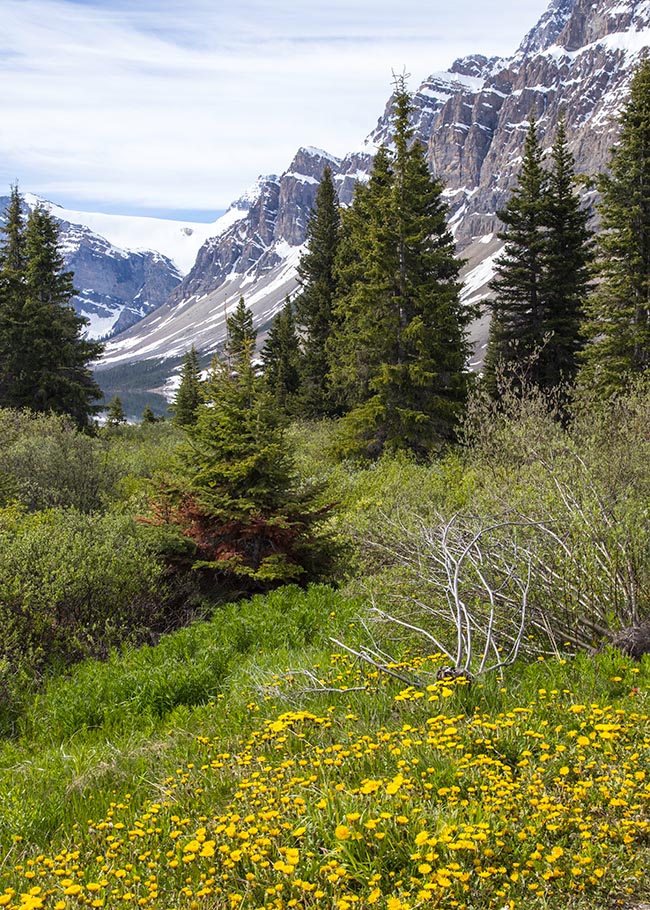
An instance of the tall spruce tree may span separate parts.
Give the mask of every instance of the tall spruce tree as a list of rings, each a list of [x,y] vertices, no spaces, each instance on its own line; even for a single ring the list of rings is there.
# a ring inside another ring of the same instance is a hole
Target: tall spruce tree
[[[247,351],[254,350],[258,332],[254,328],[252,311],[246,306],[243,296],[239,300],[237,306],[232,314],[226,317],[226,330],[227,334],[225,346],[225,353],[233,368],[237,369],[239,364],[248,356]]]
[[[173,424],[185,428],[196,423],[198,408],[202,400],[201,391],[201,371],[196,349],[193,344],[191,348],[185,355],[180,373],[180,383],[170,410],[173,410]]]
[[[578,355],[583,345],[582,330],[585,303],[590,289],[590,265],[592,258],[592,233],[587,226],[589,215],[576,191],[574,161],[568,147],[564,117],[560,121],[552,152],[550,171],[543,168],[535,121],[531,115],[523,163],[518,182],[504,210],[498,213],[507,228],[497,236],[506,241],[504,254],[496,261],[496,277],[490,285],[496,296],[487,304],[492,314],[489,343],[484,366],[484,378],[488,388],[495,392],[495,369],[500,362],[506,377],[514,378],[525,372],[527,381],[546,389],[573,382],[578,369]]]
[[[386,277],[382,270],[389,252],[385,238],[390,225],[386,215],[394,177],[390,152],[382,146],[376,153],[368,185],[358,182],[355,186],[352,205],[342,211],[342,226],[335,264],[336,294],[334,304],[334,325],[328,341],[328,353],[333,393],[338,411],[346,413],[361,405],[371,397],[370,382],[384,351],[384,342],[374,323],[373,306],[386,292]]]
[[[25,301],[25,267],[26,263],[25,232],[22,198],[16,185],[11,187],[10,201],[5,212],[5,223],[2,229],[4,240],[0,247],[0,406],[12,404],[11,394],[17,377],[20,371],[20,363],[25,340],[23,326],[23,309]]]
[[[601,228],[598,245],[597,271],[600,282],[588,303],[586,331],[588,341],[583,354],[584,363],[579,378],[581,386],[604,398],[622,391],[633,377],[648,370],[650,362],[650,61],[646,56],[637,68],[631,83],[629,99],[620,117],[620,137],[611,154],[608,173],[599,179]]]
[[[458,275],[461,267],[446,221],[448,211],[442,197],[442,185],[428,170],[423,147],[414,141],[409,121],[411,101],[403,79],[398,79],[393,100],[393,150],[383,149],[378,152],[368,186],[356,191],[349,215],[344,216],[344,234],[338,266],[342,289],[335,309],[341,324],[330,346],[337,360],[333,373],[346,392],[353,409],[343,422],[344,447],[373,456],[385,449],[406,449],[425,456],[436,444],[451,439],[466,396],[468,377],[466,370],[468,351],[466,332],[472,313],[460,305]]]
[[[306,250],[299,263],[298,272],[301,289],[295,300],[296,321],[302,340],[301,386],[302,412],[309,417],[331,416],[335,409],[330,382],[330,361],[328,353],[328,341],[332,332],[333,314],[333,305],[336,289],[335,263],[341,228],[341,219],[336,191],[330,167],[326,167],[318,189],[313,209],[308,220],[306,231]]]
[[[20,197],[14,189],[8,212],[7,237],[1,264],[3,296],[1,310],[0,342],[8,358],[1,370],[3,404],[45,412],[50,411],[70,416],[79,428],[86,428],[97,407],[92,403],[102,396],[87,364],[101,355],[103,345],[86,339],[83,334],[87,321],[77,315],[70,302],[74,293],[72,272],[65,270],[58,244],[58,229],[52,216],[40,205],[31,211],[23,236],[19,217]]]
[[[484,378],[489,387],[493,386],[496,364],[500,362],[508,374],[510,364],[529,357],[544,344],[546,331],[544,294],[545,288],[546,210],[548,175],[542,165],[542,154],[538,140],[535,119],[531,114],[522,165],[518,180],[504,209],[496,213],[506,228],[497,236],[505,242],[505,250],[495,263],[496,276],[490,286],[495,295],[487,304],[491,314],[491,328],[484,368]]]
[[[278,408],[285,414],[292,415],[298,412],[304,413],[301,401],[299,405],[297,398],[300,387],[300,373],[301,361],[299,341],[295,324],[292,302],[287,298],[283,309],[278,313],[268,334],[261,353],[266,386],[271,393]]]
[[[591,289],[591,266],[593,259],[593,232],[588,228],[589,210],[583,206],[575,184],[575,161],[568,148],[565,120],[561,117],[552,151],[552,163],[549,174],[545,212],[547,234],[544,255],[544,332],[550,336],[540,353],[539,383],[542,387],[551,388],[563,383],[573,384],[579,367],[579,353],[584,345],[583,329],[585,305]]]

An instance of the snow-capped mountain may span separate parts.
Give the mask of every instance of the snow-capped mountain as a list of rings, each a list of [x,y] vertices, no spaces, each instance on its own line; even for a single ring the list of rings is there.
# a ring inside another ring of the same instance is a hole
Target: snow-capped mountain
[[[39,204],[48,209],[59,224],[60,244],[66,267],[72,270],[78,294],[73,300],[77,312],[89,321],[88,336],[94,338],[102,338],[129,328],[164,303],[192,266],[200,249],[208,238],[216,237],[246,215],[249,207],[246,196],[233,205],[225,214],[212,223],[184,222],[147,217],[127,216],[69,210],[27,192],[23,198],[30,209]],[[0,197],[0,220],[8,202],[8,197]]]
[[[650,0],[554,0],[509,60],[475,55],[456,61],[447,72],[434,74],[421,84],[414,96],[413,125],[433,171],[443,179],[459,250],[467,260],[465,299],[475,301],[484,298],[499,250],[497,213],[517,178],[530,112],[535,112],[543,145],[551,147],[560,113],[564,113],[578,172],[595,173],[604,168],[617,128],[615,117],[625,99],[635,64],[650,41]],[[261,178],[245,216],[204,243],[191,270],[160,309],[109,343],[103,366],[156,357],[178,356],[194,342],[199,350],[213,351],[223,339],[225,314],[243,293],[262,330],[296,286],[295,269],[305,237],[306,223],[325,164],[333,170],[342,204],[349,204],[356,181],[367,180],[376,148],[390,137],[390,100],[376,128],[360,147],[340,161],[317,149],[301,148],[283,176]],[[485,335],[485,325],[474,327],[478,350]]]

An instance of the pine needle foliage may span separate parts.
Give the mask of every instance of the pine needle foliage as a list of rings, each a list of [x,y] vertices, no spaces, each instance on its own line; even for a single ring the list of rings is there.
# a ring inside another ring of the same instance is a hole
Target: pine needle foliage
[[[292,460],[282,429],[283,420],[252,364],[252,346],[250,342],[243,348],[236,371],[225,359],[215,358],[205,387],[203,403],[199,406],[196,424],[187,427],[187,437],[179,450],[174,474],[159,483],[159,494],[153,508],[154,522],[178,525],[199,549],[195,568],[209,574],[219,584],[253,592],[294,580],[305,581],[318,575],[328,564],[327,548],[316,527],[326,511],[317,507],[314,490],[296,490]]]
[[[442,196],[442,184],[429,172],[423,148],[414,140],[410,124],[411,100],[403,78],[398,78],[393,100],[393,148],[378,151],[368,186],[358,186],[351,209],[343,215],[343,233],[337,265],[340,284],[335,313],[340,324],[329,346],[335,363],[331,372],[349,412],[342,426],[343,453],[375,457],[385,450],[407,450],[424,457],[439,445],[453,439],[456,425],[464,406],[468,381],[466,364],[469,352],[466,331],[473,312],[459,304],[461,262],[456,256],[453,238],[447,227],[447,207]]]
[[[589,301],[585,331],[588,341],[584,353],[584,363],[580,376],[580,386],[601,398],[607,398],[624,390],[633,378],[646,371],[650,365],[650,192],[650,61],[646,56],[636,71],[631,83],[629,99],[620,117],[620,137],[611,154],[608,173],[601,175],[599,182],[601,201],[599,208],[602,231],[599,235],[597,269],[600,282]]]

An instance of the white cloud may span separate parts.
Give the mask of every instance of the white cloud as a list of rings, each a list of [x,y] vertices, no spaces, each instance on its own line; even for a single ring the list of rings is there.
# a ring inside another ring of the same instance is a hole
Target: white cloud
[[[420,2],[316,0],[303,6],[288,0],[244,0],[236,5],[224,0],[188,0],[183,4],[162,0],[66,0],[0,0],[0,80],[0,188],[18,177],[24,189],[46,195],[65,205],[88,203],[130,211],[140,208],[217,210],[226,207],[258,174],[285,170],[298,145],[315,145],[340,155],[355,146],[374,125],[390,92],[391,69],[410,71],[412,88],[430,72],[447,67],[455,57],[470,52],[511,53],[546,5],[544,0],[469,0]]]

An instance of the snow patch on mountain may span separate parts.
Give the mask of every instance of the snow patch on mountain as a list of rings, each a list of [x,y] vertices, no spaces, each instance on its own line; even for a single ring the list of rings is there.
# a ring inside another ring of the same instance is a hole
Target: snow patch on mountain
[[[128,216],[71,210],[29,193],[25,193],[25,200],[31,208],[41,203],[56,219],[87,228],[95,234],[109,241],[114,250],[113,255],[126,255],[124,251],[140,252],[155,251],[161,253],[174,262],[182,274],[186,274],[195,262],[198,251],[207,239],[221,235],[235,223],[245,217],[250,207],[259,196],[259,186],[257,182],[236,201],[226,213],[211,223],[172,220],[141,216]]]

